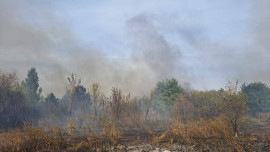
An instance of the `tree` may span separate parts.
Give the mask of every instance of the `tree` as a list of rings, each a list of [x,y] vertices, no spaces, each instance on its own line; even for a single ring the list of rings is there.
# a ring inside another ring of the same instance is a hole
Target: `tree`
[[[88,93],[87,92],[86,88],[84,86],[80,85],[78,86],[77,87],[75,95],[75,101],[82,102],[90,102],[90,94]]]
[[[189,120],[191,120],[193,118],[194,114],[194,106],[193,104],[189,99],[188,95],[185,93],[184,95],[180,96],[178,101],[175,103],[172,111],[173,115],[176,120],[179,120],[185,123]]]
[[[0,73],[0,123],[0,129],[13,127],[17,127],[18,125],[22,125],[23,121],[26,121],[27,114],[29,111],[28,109],[27,113],[25,109],[26,107],[26,100],[25,96],[23,92],[23,88],[19,83],[17,76],[14,74],[4,74]]]
[[[81,81],[81,79],[76,76],[76,75],[72,73],[70,77],[67,78],[67,79],[69,83],[68,87],[67,88],[68,91],[70,95],[70,117],[72,114],[72,109],[75,96],[76,93],[79,85],[80,85]]]
[[[42,116],[50,117],[49,116],[52,118],[51,116],[55,117],[56,116],[58,118],[60,114],[60,112],[58,108],[60,107],[58,107],[59,101],[59,99],[55,97],[56,96],[52,93],[51,93],[47,95],[45,99],[43,99],[43,103],[41,99],[41,101],[38,105],[38,109],[42,114]]]
[[[123,110],[122,105],[123,101],[123,97],[122,92],[120,89],[116,88],[112,88],[112,97],[111,106],[112,114],[117,124],[118,124],[121,114]]]
[[[257,117],[259,113],[266,112],[268,112],[270,107],[270,89],[266,84],[259,82],[255,82],[247,85],[245,84],[242,85],[241,88],[244,93],[247,97],[249,102],[247,104],[249,111],[251,115]]]
[[[80,85],[78,86],[77,86],[75,95],[74,100],[74,104],[73,109],[76,110],[77,114],[81,113],[84,117],[90,110],[91,106],[91,98],[90,94],[89,94],[84,86]],[[79,110],[79,111],[77,110],[78,108]]]
[[[238,136],[239,128],[239,122],[241,118],[246,112],[247,108],[246,107],[247,100],[243,92],[239,91],[238,90],[238,83],[237,81],[235,85],[231,82],[230,81],[226,87],[226,92],[224,104],[225,104],[224,106],[225,114],[226,114],[229,121],[232,126],[234,133],[236,137]]]
[[[207,119],[212,119],[219,116],[219,114],[221,114],[223,110],[222,109],[224,108],[221,108],[224,101],[224,92],[226,92],[222,89],[221,89],[217,91],[216,90],[202,91],[197,91],[195,90],[188,92],[188,96],[185,96],[185,99],[186,98],[193,103],[195,109],[194,116],[195,119],[202,119],[200,118]]]
[[[151,91],[150,98],[144,96],[141,100],[142,104],[142,108],[144,112],[145,110],[145,120],[149,119],[148,118],[148,116],[150,109],[152,106],[153,99],[154,93],[155,92]]]
[[[91,97],[93,102],[93,105],[95,114],[95,118],[97,121],[97,113],[98,101],[101,94],[100,88],[100,84],[98,83],[92,83],[90,90]]]
[[[55,109],[58,103],[59,98],[58,100],[53,93],[50,93],[50,95],[49,93],[45,99],[46,104],[50,107],[50,113],[52,113],[56,110],[52,110]]]
[[[56,96],[52,93],[48,94],[48,95],[45,99],[46,102],[55,103],[57,103],[59,99],[55,97]]]
[[[27,105],[30,107],[35,107],[37,104],[40,98],[40,93],[41,95],[42,90],[43,89],[39,88],[39,82],[38,84],[39,79],[38,77],[38,73],[37,73],[35,68],[31,68],[28,72],[27,78],[22,83],[24,87],[25,94],[26,94],[27,101]]]
[[[157,83],[155,88],[154,91],[154,101],[155,101],[154,105],[153,105],[155,109],[164,114],[166,112],[170,111],[170,110],[173,105],[178,99],[180,95],[184,92],[184,90],[179,84],[178,86],[178,82],[176,79],[172,78],[172,79],[165,80]]]

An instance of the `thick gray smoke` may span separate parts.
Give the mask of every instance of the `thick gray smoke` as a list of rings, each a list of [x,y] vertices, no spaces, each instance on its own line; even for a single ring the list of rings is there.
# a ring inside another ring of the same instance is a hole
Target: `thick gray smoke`
[[[180,52],[178,48],[174,47],[167,42],[162,35],[158,33],[155,27],[147,17],[143,15],[140,15],[135,17],[128,21],[127,25],[131,35],[135,41],[134,46],[134,50],[133,55],[135,60],[143,60],[156,74],[158,79],[162,79],[172,77],[179,61],[180,56]]]
[[[251,80],[258,80],[266,82],[270,85],[270,67],[269,69],[270,63],[270,8],[270,1],[264,0],[260,0],[262,1],[254,1],[252,7],[252,11],[253,15],[251,17],[251,35],[253,39],[253,41],[252,46],[248,49],[249,51],[245,58],[247,61],[247,65],[249,65],[250,72],[245,75],[251,75]]]
[[[213,58],[219,59],[217,66],[224,71],[219,73],[226,75],[224,76],[229,80],[239,80],[242,82],[246,82],[261,81],[270,84],[270,68],[269,70],[270,62],[270,9],[269,11],[270,5],[270,1],[264,0],[260,1],[253,1],[250,10],[250,18],[248,28],[249,28],[249,32],[246,37],[244,42],[240,45],[242,46],[240,49],[224,47],[217,47],[222,51],[217,51],[221,54],[214,55]]]
[[[177,76],[175,71],[176,67],[181,72],[180,56],[180,52],[178,48],[174,47],[167,42],[160,33],[156,31],[155,27],[149,19],[146,16],[138,15],[127,21],[127,29],[132,39],[132,54],[131,59],[127,61],[123,60],[110,60],[98,50],[83,50],[80,52],[73,52],[72,58],[70,63],[74,63],[73,67],[75,72],[82,76],[85,81],[89,84],[93,81],[101,82],[105,90],[109,90],[113,86],[122,88],[125,92],[129,91],[136,95],[148,95],[151,89],[153,89],[157,81]],[[190,83],[182,83],[186,87],[190,87]]]
[[[240,37],[244,39],[239,39],[237,46],[234,44],[225,44],[221,41],[216,41],[208,37],[207,29],[202,26],[198,28],[183,29],[179,28],[179,33],[187,43],[195,49],[195,55],[190,58],[193,61],[197,61],[192,65],[195,68],[194,79],[191,80],[193,85],[203,88],[207,86],[211,88],[216,86],[223,87],[228,80],[233,81],[239,80],[240,83],[247,82],[261,81],[270,85],[270,45],[270,1],[264,0],[260,1],[252,1],[248,10],[248,24],[246,25],[247,31]],[[232,37],[238,33],[230,33]],[[220,31],[226,30],[219,27]]]
[[[72,37],[68,31],[62,28],[58,27],[62,24],[58,24],[53,15],[51,10],[46,10],[34,11],[37,7],[34,3],[32,6],[32,10],[27,9],[26,4],[21,1],[7,1],[1,0],[0,3],[0,69],[5,72],[16,72],[20,79],[24,79],[27,73],[27,70],[31,67],[37,67],[42,85],[46,91],[50,90],[53,91],[62,90],[64,86],[64,79],[62,79],[66,72],[64,68],[61,63],[63,58],[54,56],[58,53],[56,49],[57,48],[58,40],[66,42],[70,41]],[[35,19],[38,18],[45,18],[44,22],[52,26],[50,27],[37,26],[39,20],[34,20],[32,21],[37,23],[31,25],[30,26],[28,22],[35,18],[34,15],[36,15]],[[27,11],[33,11],[32,13],[33,16],[28,16],[29,12]],[[36,13],[38,12],[45,12],[43,13]],[[49,8],[48,6],[43,8]],[[54,85],[56,83],[59,85]],[[48,4],[44,4],[45,6]]]
[[[146,13],[133,16],[126,19],[126,29],[131,46],[128,51],[132,52],[130,58],[125,60],[118,60],[109,58],[103,50],[81,42],[77,38],[72,31],[69,22],[64,19],[58,17],[55,6],[50,3],[51,1],[12,1],[0,0],[0,70],[4,72],[16,72],[22,81],[27,75],[27,70],[32,67],[36,67],[40,78],[40,85],[43,89],[45,94],[53,92],[60,96],[64,94],[65,90],[67,76],[73,72],[82,78],[83,85],[88,88],[92,82],[100,82],[104,91],[108,93],[113,86],[121,88],[127,92],[129,91],[136,95],[141,95],[148,94],[157,81],[168,78],[176,77],[184,87],[191,88],[191,84],[196,88],[209,88],[218,86],[222,87],[227,80],[240,80],[240,82],[262,81],[270,84],[270,72],[269,68],[270,62],[270,1],[266,0],[258,1],[254,1],[249,11],[250,24],[248,26],[247,41],[241,41],[241,47],[228,46],[220,42],[214,42],[207,37],[207,32],[202,25],[189,26],[189,24],[184,26],[168,22],[162,24],[181,36],[185,42],[195,50],[188,55],[176,45],[167,40],[156,24],[157,20],[153,19],[152,16]]]
[[[16,72],[20,79],[24,79],[29,68],[36,67],[40,78],[40,84],[45,93],[54,92],[58,95],[63,95],[65,91],[66,77],[72,72],[76,73],[81,78],[85,87],[89,87],[92,82],[100,82],[105,92],[109,92],[111,87],[119,87],[127,92],[129,91],[136,95],[148,94],[158,80],[172,77],[177,64],[180,53],[178,49],[174,48],[165,41],[161,34],[157,32],[151,22],[141,16],[136,17],[127,22],[127,26],[134,38],[133,40],[134,46],[132,59],[127,61],[116,61],[108,58],[100,49],[91,47],[87,45],[81,45],[65,24],[56,18],[53,13],[54,12],[49,2],[41,5],[45,5],[40,7],[41,4],[32,3],[30,8],[28,3],[18,3],[14,1],[10,2],[4,1],[0,1],[0,57],[0,70],[7,72]]]

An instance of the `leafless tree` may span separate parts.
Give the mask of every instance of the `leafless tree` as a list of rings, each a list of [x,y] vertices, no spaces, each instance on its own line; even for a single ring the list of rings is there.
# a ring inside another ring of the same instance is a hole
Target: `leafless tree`
[[[98,103],[101,93],[100,88],[100,84],[98,83],[92,83],[90,90],[90,94],[92,99],[94,110],[95,116],[96,121],[97,119],[97,111]]]
[[[112,114],[115,119],[116,123],[117,121],[117,124],[120,118],[121,113],[123,109],[122,108],[123,97],[122,96],[122,91],[120,89],[116,88],[112,88],[112,99],[111,104]]]
[[[71,98],[70,105],[70,117],[72,114],[72,109],[74,101],[74,98],[78,88],[81,82],[81,79],[77,77],[73,72],[70,77],[67,78],[67,79],[69,83],[68,87],[67,88],[67,89],[70,94]]]
[[[226,88],[227,90],[225,97],[225,103],[224,107],[225,113],[227,116],[231,125],[232,125],[233,131],[236,137],[238,136],[239,128],[239,122],[241,118],[246,112],[247,108],[246,107],[247,100],[244,94],[240,91],[238,91],[238,80],[235,85],[233,83],[229,82]]]
[[[154,93],[153,89],[150,94],[150,98],[146,100],[145,107],[146,105],[145,109],[146,107],[145,120],[149,119],[148,118],[148,116],[151,106],[152,108],[152,102],[154,94]]]

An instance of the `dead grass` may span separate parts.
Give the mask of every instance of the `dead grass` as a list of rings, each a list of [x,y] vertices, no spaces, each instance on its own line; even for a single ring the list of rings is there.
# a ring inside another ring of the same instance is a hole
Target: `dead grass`
[[[155,143],[166,142],[168,146],[172,145],[174,143],[179,143],[185,145],[194,145],[203,149],[213,150],[220,151],[238,151],[240,152],[257,150],[253,146],[256,138],[250,137],[234,137],[232,133],[231,129],[227,124],[223,117],[221,117],[215,120],[202,120],[194,122],[189,122],[186,124],[179,123],[175,123],[165,132],[160,136],[154,138],[153,140]]]
[[[56,126],[50,129],[35,128],[30,126],[25,126],[22,130],[18,129],[8,131],[0,134],[0,152],[20,152],[43,151],[106,151],[111,148],[115,148],[120,144],[130,143],[151,142],[158,144],[164,143],[169,146],[176,144],[191,146],[195,146],[195,148],[213,151],[257,151],[256,146],[259,138],[264,143],[270,145],[270,135],[265,135],[260,137],[256,136],[244,136],[234,137],[231,128],[228,126],[224,117],[221,117],[214,120],[210,120],[190,121],[184,124],[179,122],[172,123],[165,132],[163,129],[158,130],[150,129],[150,127],[138,128],[121,128],[113,123],[104,124],[102,130],[97,130],[93,127],[89,126],[86,130],[77,130],[74,126],[74,122],[71,121],[67,128],[65,129]]]
[[[57,132],[50,134],[42,129],[40,128],[34,128],[30,126],[25,126],[22,131],[18,129],[14,130],[11,130],[7,132],[2,133],[0,137],[0,143],[1,141],[0,147],[0,151],[7,152],[13,152],[18,151],[22,152],[33,151],[38,151],[42,149],[60,150],[68,146],[66,140],[57,129],[53,130]]]

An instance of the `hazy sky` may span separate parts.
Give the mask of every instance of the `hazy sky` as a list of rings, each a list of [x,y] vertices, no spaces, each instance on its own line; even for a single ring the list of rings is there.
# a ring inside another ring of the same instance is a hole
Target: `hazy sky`
[[[173,77],[177,78],[185,88],[198,89],[217,89],[225,86],[228,80],[244,82],[262,81],[270,85],[270,0],[165,0],[90,0],[86,1],[80,0],[0,0],[0,72],[16,72],[21,81],[26,77],[28,68],[36,67],[40,78],[40,84],[46,94],[53,91],[59,96],[65,92],[66,78],[70,73],[75,72],[81,79],[86,88],[93,82],[100,82],[105,92],[110,90],[113,85],[138,95],[147,94],[157,81]]]

